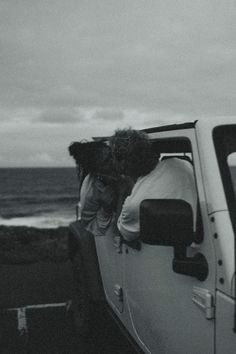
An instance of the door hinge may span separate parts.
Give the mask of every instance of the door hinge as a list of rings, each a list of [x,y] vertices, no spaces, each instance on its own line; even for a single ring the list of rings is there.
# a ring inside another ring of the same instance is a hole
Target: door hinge
[[[116,284],[114,288],[114,292],[116,296],[117,296],[119,301],[123,301],[123,291],[122,287],[118,284]]]
[[[211,319],[215,318],[215,312],[214,297],[210,292],[209,290],[197,287],[194,287],[193,290],[193,295],[192,300],[204,313],[205,311],[206,318],[210,320]]]
[[[122,238],[119,236],[115,236],[113,240],[114,247],[116,248],[116,252],[120,254],[122,253]]]

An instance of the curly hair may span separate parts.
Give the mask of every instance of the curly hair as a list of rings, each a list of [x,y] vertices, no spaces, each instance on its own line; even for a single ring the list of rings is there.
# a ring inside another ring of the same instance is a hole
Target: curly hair
[[[113,156],[115,160],[119,162],[124,160],[125,164],[125,174],[126,174],[132,177],[136,177],[144,176],[151,172],[156,165],[159,157],[156,153],[155,155],[150,142],[150,141],[146,133],[129,128],[127,129],[120,129],[116,130],[114,135],[110,139],[110,144]]]
[[[110,147],[105,143],[101,141],[96,142],[94,141],[90,142],[84,141],[76,142],[72,143],[69,147],[69,152],[71,156],[73,156],[77,164],[84,169],[85,173],[97,173],[107,164],[111,161],[111,154]]]

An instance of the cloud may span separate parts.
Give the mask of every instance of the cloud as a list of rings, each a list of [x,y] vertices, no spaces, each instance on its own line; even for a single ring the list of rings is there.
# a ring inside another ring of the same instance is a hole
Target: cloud
[[[4,125],[8,125],[23,124],[29,124],[34,121],[35,118],[40,114],[40,110],[38,109],[26,107],[26,108],[17,107],[13,107],[11,108],[0,108],[0,121],[1,129],[2,129]]]
[[[50,88],[49,89],[47,93],[44,97],[45,103],[49,106],[57,106],[72,107],[76,107],[79,105],[80,99],[78,91],[71,85],[60,85],[62,86],[57,86]]]
[[[84,120],[84,117],[82,113],[77,109],[73,107],[72,108],[68,107],[59,107],[57,108],[51,108],[44,111],[40,114],[37,120],[37,122],[51,123],[54,124],[65,124],[78,123]]]
[[[94,120],[99,119],[97,120],[112,121],[119,121],[124,119],[124,112],[122,112],[122,110],[115,109],[109,108],[105,109],[100,109],[96,111],[92,117]]]
[[[28,151],[34,147],[36,135],[39,145],[36,152],[40,152],[40,144],[47,146],[49,154],[59,163],[61,154],[60,144],[65,144],[68,140],[105,134],[119,127],[130,125],[139,128],[146,127],[169,121],[173,117],[178,120],[183,117],[190,121],[196,115],[234,115],[236,111],[236,41],[235,0],[223,1],[203,0],[192,2],[188,0],[158,0],[154,1],[120,0],[81,0],[21,1],[14,0],[0,2],[0,78],[0,114],[1,128],[0,151],[11,150],[12,140],[22,148],[15,147],[11,154],[18,154],[17,160],[12,157],[12,164],[24,163]],[[4,161],[5,165],[10,157],[9,153]],[[56,148],[52,155],[53,143]],[[25,143],[21,146],[20,139]]]
[[[2,20],[0,24],[1,64],[0,102],[2,106],[49,108],[53,106],[108,107],[115,106],[121,109],[147,109],[170,110],[180,113],[205,113],[234,114],[236,107],[234,84],[236,77],[236,51],[235,40],[236,26],[234,16],[235,7],[234,2],[220,2],[216,8],[214,1],[200,1],[193,4],[186,0],[178,1],[163,0],[146,2],[138,1],[100,1],[96,5],[93,0],[76,2],[62,0],[46,2],[32,1],[26,4],[17,1],[7,2],[2,7]]]
[[[34,155],[33,156],[31,155],[28,160],[28,163],[32,163],[36,161],[37,161],[37,164],[40,165],[48,164],[52,164],[53,160],[53,158],[46,152],[39,152],[41,153],[37,153]]]

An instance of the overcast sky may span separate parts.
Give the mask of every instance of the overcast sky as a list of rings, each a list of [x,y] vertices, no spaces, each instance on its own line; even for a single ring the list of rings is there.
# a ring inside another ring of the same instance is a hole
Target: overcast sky
[[[67,148],[70,142],[93,136],[110,134],[118,127],[131,126],[135,128],[151,127],[172,120],[192,120],[199,116],[234,115],[236,110],[236,1],[220,0],[78,0],[0,0],[0,166],[73,166],[73,160],[68,156]]]

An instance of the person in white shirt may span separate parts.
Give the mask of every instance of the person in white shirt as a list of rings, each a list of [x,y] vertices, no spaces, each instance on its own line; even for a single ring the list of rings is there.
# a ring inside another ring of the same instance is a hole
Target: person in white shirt
[[[196,220],[197,196],[192,166],[189,162],[176,158],[167,159],[163,161],[159,161],[160,154],[155,153],[152,149],[151,143],[147,135],[142,132],[130,129],[117,130],[110,141],[114,162],[117,168],[120,172],[133,178],[136,182],[132,190],[131,195],[127,197],[123,205],[117,224],[119,230],[124,239],[129,242],[138,239],[140,230],[139,212],[141,202],[146,199],[181,199],[187,201],[192,207],[195,220]]]

